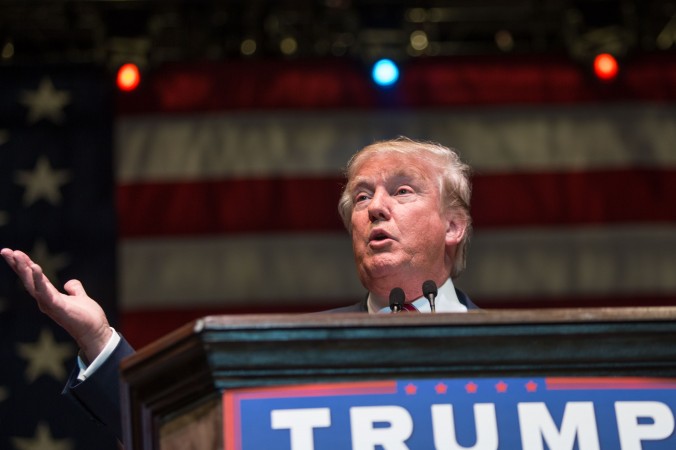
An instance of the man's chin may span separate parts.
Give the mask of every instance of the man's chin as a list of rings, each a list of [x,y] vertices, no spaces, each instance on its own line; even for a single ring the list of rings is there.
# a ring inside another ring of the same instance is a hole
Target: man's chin
[[[400,277],[406,274],[411,268],[407,265],[395,260],[384,258],[375,258],[368,262],[370,263],[364,265],[362,272],[365,278],[364,281],[379,282],[377,281],[390,279],[394,277]]]

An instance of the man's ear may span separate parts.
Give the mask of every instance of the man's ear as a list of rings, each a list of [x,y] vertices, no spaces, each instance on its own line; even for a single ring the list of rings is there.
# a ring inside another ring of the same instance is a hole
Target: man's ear
[[[467,227],[465,221],[456,216],[452,214],[447,214],[446,219],[446,233],[445,238],[447,246],[455,246],[459,244],[462,240],[466,232]]]

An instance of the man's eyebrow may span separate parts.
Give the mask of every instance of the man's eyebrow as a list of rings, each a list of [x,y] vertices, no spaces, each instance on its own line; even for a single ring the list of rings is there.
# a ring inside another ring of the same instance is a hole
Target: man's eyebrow
[[[397,172],[393,174],[392,178],[403,178],[414,179],[423,178],[424,174],[420,171],[416,169],[412,168],[401,168]]]
[[[416,168],[410,167],[398,169],[390,178],[390,179],[397,183],[405,182],[406,184],[419,185],[419,182],[427,178],[426,174]]]
[[[388,179],[397,182],[413,180],[414,181],[420,180],[425,178],[425,174],[418,169],[406,167],[408,168],[401,168],[394,173],[388,176]],[[368,188],[374,184],[372,177],[356,176],[348,182],[347,188],[348,192],[352,192],[357,189],[362,188]]]
[[[347,191],[351,193],[360,188],[366,187],[372,185],[373,183],[370,178],[365,177],[361,176],[357,176],[348,182]]]

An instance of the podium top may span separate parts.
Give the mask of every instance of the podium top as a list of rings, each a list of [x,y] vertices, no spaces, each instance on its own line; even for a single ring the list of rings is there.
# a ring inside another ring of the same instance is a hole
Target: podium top
[[[343,371],[338,366],[396,366],[400,372],[418,373],[428,371],[462,375],[479,372],[487,375],[506,371],[513,375],[533,370],[549,375],[578,370],[603,374],[625,372],[676,374],[676,307],[625,307],[530,310],[482,310],[463,313],[370,315],[361,313],[234,315],[208,316],[191,322],[142,349],[122,363],[123,377],[133,377],[141,368],[162,367],[167,370],[181,361],[180,355],[201,355],[215,373],[228,372],[228,379],[243,370],[236,378],[246,377],[250,370],[259,371],[264,366],[276,373],[312,373],[307,364],[318,369],[335,368],[333,375]],[[221,386],[216,375],[214,382]]]

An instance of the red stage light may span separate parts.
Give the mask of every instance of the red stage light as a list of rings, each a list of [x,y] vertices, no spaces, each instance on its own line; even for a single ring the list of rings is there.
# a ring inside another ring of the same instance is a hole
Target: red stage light
[[[604,81],[610,81],[614,79],[617,75],[619,71],[619,66],[616,59],[612,55],[607,53],[603,53],[596,56],[594,60],[594,72],[596,76],[600,79]]]
[[[139,85],[140,81],[140,72],[137,66],[131,63],[127,63],[120,67],[117,74],[117,85],[120,90],[125,91],[132,91]]]

